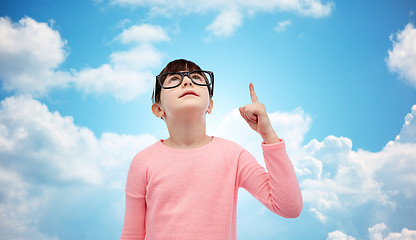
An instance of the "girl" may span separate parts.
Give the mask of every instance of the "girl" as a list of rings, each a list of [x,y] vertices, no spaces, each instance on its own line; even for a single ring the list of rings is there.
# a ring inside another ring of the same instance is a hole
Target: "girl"
[[[253,130],[257,131],[263,139],[262,148],[267,171],[258,163],[250,153],[235,143],[221,138],[206,135],[206,114],[211,113],[213,106],[213,93],[214,77],[212,72],[204,71],[197,65],[190,61],[181,59],[170,62],[156,78],[156,84],[154,89],[152,110],[155,115],[165,121],[169,132],[169,138],[159,141],[138,153],[132,160],[128,174],[125,191],[126,198],[125,217],[121,240],[133,239],[164,240],[216,240],[236,240],[236,218],[237,196],[239,187],[243,187],[271,211],[283,217],[292,218],[298,217],[303,207],[301,192],[292,164],[286,153],[284,140],[278,138],[272,127],[264,105],[259,103],[252,84],[249,86],[252,103],[239,108],[240,114]]]

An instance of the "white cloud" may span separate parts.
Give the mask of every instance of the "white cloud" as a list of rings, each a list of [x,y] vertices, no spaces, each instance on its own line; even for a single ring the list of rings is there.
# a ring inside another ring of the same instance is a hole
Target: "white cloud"
[[[80,128],[74,125],[72,117],[62,117],[58,112],[50,113],[46,106],[28,96],[19,96],[5,99],[1,103],[0,125],[3,130],[1,142],[6,144],[0,145],[2,159],[5,160],[3,164],[7,163],[7,167],[15,170],[37,182],[47,182],[51,183],[75,180],[79,180],[94,184],[102,182],[103,178],[98,168],[96,160],[96,153],[98,149],[98,142],[93,133],[88,128]],[[80,153],[85,153],[84,157],[81,157]]]
[[[368,228],[369,236],[370,240],[383,240],[382,233],[384,231],[388,228],[387,227],[384,223],[380,223]]]
[[[43,94],[53,87],[65,87],[69,81],[68,74],[62,72],[56,71],[59,65],[64,61],[67,54],[65,49],[66,45],[66,41],[62,39],[58,31],[54,30],[45,23],[39,23],[28,17],[22,18],[18,23],[12,23],[9,18],[0,17],[0,78],[3,82],[3,88],[9,91],[16,90],[23,92],[30,92],[38,94]]]
[[[32,179],[32,181],[52,184],[79,181],[95,185],[110,181],[107,174],[105,179],[102,172],[108,167],[114,167],[114,160],[119,166],[127,164],[137,148],[141,148],[155,141],[154,137],[146,135],[138,136],[119,135],[111,133],[105,133],[98,139],[92,131],[87,128],[74,125],[72,117],[63,117],[57,112],[50,112],[46,106],[28,96],[21,95],[7,98],[0,103],[0,128],[2,132],[0,140],[0,155],[4,166]],[[119,158],[124,151],[123,158]]]
[[[408,23],[404,29],[396,34],[395,38],[391,34],[390,39],[393,43],[393,49],[388,51],[387,65],[390,71],[398,73],[400,78],[404,79],[414,87],[416,87],[416,30],[412,23]]]
[[[331,1],[327,2],[325,5],[318,1],[308,0],[310,1],[299,1],[296,8],[295,9],[302,15],[314,17],[324,17],[329,16],[335,7],[335,4]]]
[[[400,233],[392,232],[388,233],[387,237],[383,237],[388,228],[387,227],[384,223],[378,223],[373,226],[369,228],[368,227],[369,240],[407,240],[416,239],[416,231],[414,230],[410,230],[406,228],[403,228]],[[342,232],[337,230],[328,234],[328,236],[327,240],[353,240],[356,238],[349,236],[348,235]]]
[[[236,8],[254,11],[266,11],[268,12],[276,10],[285,11],[292,11],[302,15],[314,17],[324,17],[330,15],[335,6],[335,5],[331,0],[324,3],[320,0],[295,0],[291,1],[283,0],[268,0],[264,1],[248,0],[233,0],[229,1],[225,0],[220,0],[208,1],[198,0],[186,3],[179,0],[168,1],[170,2],[162,1],[140,0],[112,0],[112,4],[118,4],[126,6],[145,6],[149,7],[154,11],[167,12],[167,10],[183,10],[187,14],[196,12],[211,11],[220,11],[225,8],[229,9],[232,8]]]
[[[355,240],[355,238],[350,236],[346,236],[348,235],[340,231],[335,231],[330,233],[329,232],[327,240]]]
[[[413,107],[412,105],[411,113],[408,113],[405,118],[405,121],[401,130],[399,134],[395,137],[395,142],[409,142],[416,143],[416,105],[414,105]]]
[[[142,24],[144,25],[134,25],[127,29],[122,32],[119,36],[120,41],[125,44],[130,43],[140,43],[138,44],[145,43],[149,43],[156,42],[165,41],[169,40],[169,38],[164,30],[159,26],[155,26],[147,24]]]
[[[416,104],[411,113],[407,114],[402,130],[395,140],[390,142],[379,152],[371,152],[363,150],[352,151],[352,140],[344,137],[327,136],[322,142],[314,140],[303,146],[298,156],[300,160],[296,161],[298,169],[302,169],[301,179],[302,193],[309,209],[320,221],[324,222],[328,220],[328,214],[334,211],[347,211],[368,202],[372,202],[395,209],[396,205],[396,199],[403,201],[412,201],[416,196],[416,167],[415,163],[416,159],[415,129],[416,121],[414,117],[416,109]]]
[[[416,239],[416,230],[410,230],[404,227],[400,233],[389,233],[387,237],[384,238],[384,240],[409,240]]]
[[[382,151],[374,153],[362,150],[354,151],[351,150],[351,141],[347,138],[338,138],[333,136],[329,136],[322,142],[313,140],[303,148],[305,155],[305,159],[297,162],[301,164],[312,159],[317,162],[322,162],[321,176],[317,176],[320,170],[316,168],[317,173],[312,172],[308,178],[308,175],[301,176],[301,185],[305,203],[309,204],[311,212],[315,213],[317,218],[325,222],[325,216],[334,211],[347,211],[368,202],[373,202],[394,209],[396,204],[392,197],[415,199],[416,177],[414,174],[416,167],[414,163],[416,160],[415,143],[401,143],[387,144]],[[302,168],[298,164],[297,168]]]
[[[122,43],[126,44],[131,43],[135,46],[126,51],[113,52],[110,56],[110,62],[102,65],[97,68],[87,68],[73,74],[73,81],[78,89],[82,89],[88,93],[103,94],[112,95],[123,101],[129,101],[146,92],[152,88],[154,80],[154,75],[150,70],[160,65],[165,55],[152,45],[151,43],[170,40],[166,32],[160,27],[147,24],[141,25],[134,25],[124,31],[115,38]]]
[[[154,74],[149,70],[155,66],[159,66],[164,55],[151,45],[144,44],[126,51],[112,53],[110,57],[110,62],[97,68],[87,68],[73,74],[73,80],[77,88],[88,93],[103,94],[112,95],[121,100],[125,101],[129,101],[151,89],[154,81]]]
[[[0,164],[0,197],[1,195],[0,204],[0,231],[3,239],[9,239],[24,240],[29,238],[35,240],[56,240],[57,238],[45,235],[36,229],[36,219],[30,216],[37,214],[36,209],[39,209],[43,205],[44,197],[42,194],[30,194],[29,190],[36,192],[40,189],[32,186],[31,186],[30,182],[26,182],[16,172],[3,168],[3,163]]]
[[[114,203],[108,202],[110,196],[122,200],[124,184],[129,164],[135,153],[156,141],[155,137],[148,135],[120,135],[112,133],[104,133],[99,139],[87,128],[74,125],[72,117],[63,117],[57,112],[50,112],[45,105],[27,95],[22,95],[7,98],[1,102],[0,107],[0,207],[0,232],[9,239],[58,239],[53,236],[48,236],[38,231],[38,224],[48,225],[49,218],[43,216],[51,209],[69,209],[88,204],[96,208],[96,204],[101,203],[105,209]],[[57,202],[53,199],[61,199],[65,194],[66,198],[78,196],[83,192],[91,192],[92,189],[96,191],[91,199],[80,198],[76,201]],[[93,216],[99,215],[104,209],[94,209]],[[72,217],[70,216],[59,216],[60,221]],[[104,196],[106,191],[108,195]]]
[[[290,1],[286,0],[269,0],[265,1],[247,0],[218,0],[208,1],[200,0],[184,2],[180,0],[166,1],[136,0],[109,0],[113,4],[118,4],[124,6],[149,7],[151,14],[155,15],[172,16],[176,17],[181,14],[189,14],[211,12],[218,12],[219,14],[212,23],[205,29],[217,36],[231,36],[242,24],[245,15],[253,15],[259,12],[269,12],[282,11],[293,12],[305,17],[326,17],[330,15],[335,7],[335,5],[331,0],[324,3],[320,0],[294,0]]]
[[[290,25],[291,23],[291,21],[289,20],[286,20],[279,22],[275,28],[273,29],[277,32],[281,32],[286,30],[286,27]]]
[[[150,88],[153,75],[149,72],[127,72],[116,69],[111,64],[105,64],[97,68],[90,68],[84,69],[75,75],[76,87],[88,93],[94,93],[100,95],[112,95],[118,99],[125,101],[131,100],[145,92]]]
[[[243,17],[240,11],[234,10],[226,10],[222,12],[216,17],[216,18],[206,29],[212,33],[217,36],[229,36],[233,34],[236,30],[236,29],[242,25]]]
[[[110,61],[96,68],[86,68],[79,71],[73,70],[69,72],[60,71],[58,67],[64,61],[67,54],[65,50],[66,41],[61,38],[60,34],[45,23],[40,23],[28,17],[22,19],[17,23],[13,23],[7,18],[0,18],[0,52],[5,53],[0,55],[0,78],[3,82],[4,90],[28,93],[37,96],[43,95],[52,89],[72,86],[88,93],[110,95],[124,101],[129,101],[150,90],[155,77],[151,71],[154,67],[159,67],[164,56],[165,55],[151,44],[158,42],[170,40],[166,32],[160,27],[147,24],[139,25],[134,25],[120,33],[115,39],[124,44],[134,44],[131,48],[126,51],[113,52],[110,56]]]
[[[134,25],[124,31],[115,38],[122,43],[133,43],[135,46],[126,51],[113,52],[110,57],[110,62],[97,68],[86,68],[74,74],[74,82],[77,88],[82,89],[88,93],[105,94],[109,94],[124,101],[129,101],[151,89],[154,81],[154,74],[149,70],[160,65],[164,55],[150,43],[170,40],[167,35],[161,27],[144,24],[142,25]]]

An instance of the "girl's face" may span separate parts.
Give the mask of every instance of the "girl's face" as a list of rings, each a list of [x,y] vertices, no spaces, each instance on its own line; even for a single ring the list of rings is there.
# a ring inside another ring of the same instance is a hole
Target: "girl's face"
[[[163,89],[161,90],[159,106],[165,115],[163,117],[168,118],[171,116],[183,116],[184,113],[190,113],[204,116],[206,112],[210,113],[213,106],[213,102],[209,95],[208,87],[204,86],[200,86],[195,84],[190,80],[188,76],[184,76],[183,82],[177,87],[170,89]]]

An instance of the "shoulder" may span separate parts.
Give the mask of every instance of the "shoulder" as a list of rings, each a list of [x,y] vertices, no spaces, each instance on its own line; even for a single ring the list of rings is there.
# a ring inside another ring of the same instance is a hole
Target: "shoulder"
[[[149,160],[150,159],[154,158],[155,155],[159,155],[161,151],[160,140],[143,149],[134,155],[134,156],[131,163],[132,165],[137,164],[143,164]]]
[[[223,144],[231,146],[239,146],[236,142],[226,139],[220,137],[216,137],[216,135],[214,138],[217,144],[219,144],[223,145]]]
[[[229,140],[219,137],[215,137],[216,143],[216,148],[218,148],[231,151],[235,151],[240,152],[245,151],[245,149],[237,143],[233,141]]]

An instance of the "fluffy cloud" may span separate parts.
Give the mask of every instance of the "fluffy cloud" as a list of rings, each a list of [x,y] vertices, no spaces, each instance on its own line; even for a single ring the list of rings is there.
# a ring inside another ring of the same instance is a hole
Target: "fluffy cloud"
[[[414,87],[416,87],[416,30],[412,23],[408,23],[402,31],[398,32],[395,36],[391,35],[390,39],[393,43],[393,49],[388,51],[387,65],[390,71],[398,73],[400,78],[404,79]]]
[[[303,176],[301,184],[304,200],[310,207],[310,211],[315,213],[317,218],[324,222],[327,220],[327,214],[334,211],[345,211],[348,209],[352,209],[368,202],[373,202],[394,209],[396,205],[394,198],[407,198],[410,200],[415,198],[416,179],[414,173],[416,170],[415,164],[416,159],[415,144],[411,143],[398,143],[388,144],[379,152],[373,153],[362,150],[356,151],[352,151],[349,145],[351,141],[345,138],[328,137],[322,142],[312,141],[304,147],[306,159],[300,163],[313,159],[314,161],[323,163],[321,173],[310,174],[310,178]]]
[[[350,236],[348,236],[344,233],[340,231],[335,231],[330,233],[329,232],[327,240],[355,240],[355,238]]]
[[[15,187],[11,189],[25,189],[23,180],[36,184],[51,186],[76,183],[82,183],[98,187],[104,184],[121,187],[125,171],[133,155],[138,150],[157,140],[149,135],[134,136],[105,133],[98,139],[88,128],[75,126],[71,117],[63,117],[57,112],[51,113],[45,105],[27,96],[5,98],[1,103],[0,130],[1,128],[0,148],[1,166],[7,174],[2,174],[4,182],[12,182],[22,187]],[[19,194],[7,193],[6,196],[14,196]],[[19,176],[24,176],[24,179],[19,179]]]
[[[34,183],[63,184],[73,182],[82,182],[94,185],[99,185],[113,181],[108,174],[104,175],[103,171],[109,170],[114,171],[114,166],[121,166],[126,167],[134,152],[155,141],[154,137],[147,135],[137,136],[119,135],[112,133],[105,133],[98,139],[92,131],[87,128],[74,125],[72,117],[62,116],[57,112],[50,112],[45,105],[27,95],[21,95],[7,98],[0,103],[0,153],[2,166],[28,178]]]
[[[182,10],[186,13],[221,10],[225,8],[229,9],[234,8],[249,10],[253,13],[259,11],[271,11],[275,10],[286,11],[292,11],[304,16],[317,17],[324,17],[330,15],[335,6],[335,5],[331,0],[324,3],[320,0],[311,0],[307,1],[299,0],[290,1],[282,0],[257,1],[253,0],[242,0],[227,1],[223,0],[207,1],[199,0],[186,3],[182,1],[172,1],[168,2],[164,1],[136,0],[111,0],[113,4],[140,6],[146,6],[150,7],[152,11],[156,11],[165,13],[169,10]]]
[[[122,32],[118,37],[122,43],[126,44],[129,43],[149,43],[156,42],[165,41],[169,40],[169,38],[164,30],[159,26],[153,26],[148,24],[144,24],[142,25],[134,25],[127,29]]]
[[[405,122],[399,134],[400,135],[396,135],[395,142],[405,143],[406,142],[411,142],[416,143],[416,137],[415,139],[416,133],[416,105],[414,105],[411,110],[411,113],[408,113],[405,118]]]
[[[416,230],[410,230],[404,227],[400,233],[389,233],[387,237],[384,238],[384,240],[403,240],[416,239]]]
[[[88,93],[113,96],[124,101],[129,101],[146,92],[152,88],[154,75],[151,71],[154,67],[159,67],[163,58],[164,54],[154,47],[153,43],[170,40],[165,31],[160,27],[147,24],[139,25],[134,25],[120,33],[115,39],[120,43],[133,45],[129,50],[116,52],[110,54],[110,61],[96,68],[86,68],[79,71],[73,70],[69,72],[60,71],[58,68],[68,54],[65,50],[66,46],[66,41],[62,39],[58,32],[45,23],[40,23],[28,17],[22,19],[17,23],[13,23],[7,18],[0,18],[0,66],[0,78],[3,82],[4,90],[42,95],[55,88],[65,88],[71,86]]]
[[[111,3],[127,6],[149,7],[152,14],[171,16],[171,15],[178,16],[173,13],[189,14],[205,12],[209,11],[214,12],[220,12],[215,19],[206,29],[214,35],[219,36],[230,36],[241,26],[245,15],[252,15],[261,12],[266,12],[283,11],[294,12],[302,16],[311,17],[325,17],[330,15],[336,5],[331,0],[324,3],[320,0],[310,0],[306,1],[300,0],[289,1],[285,0],[268,0],[270,1],[240,0],[229,1],[225,0],[205,1],[201,0],[185,2],[180,0],[172,1],[161,1],[139,0],[111,0]]]
[[[408,230],[407,228],[403,228],[400,233],[393,232],[389,233],[386,237],[382,237],[386,235],[383,233],[387,230],[387,226],[383,223],[378,223],[373,226],[369,228],[368,227],[369,240],[404,240],[415,239],[416,237],[416,231],[414,230]],[[327,240],[354,240],[355,238],[350,236],[340,231],[335,231],[330,233],[329,232]]]
[[[23,18],[18,22],[14,23],[8,18],[0,17],[0,77],[3,81],[3,88],[9,91],[14,90],[25,92],[29,91],[33,93],[42,94],[52,87],[61,87],[66,86],[69,80],[67,73],[56,71],[59,65],[64,61],[67,54],[65,49],[66,45],[66,41],[62,39],[58,31],[54,30],[46,23],[39,23],[32,19],[27,17]]]
[[[380,223],[368,228],[369,236],[369,238],[372,240],[383,240],[382,233],[384,231],[388,228],[387,227],[384,223]]]
[[[52,113],[49,112],[46,106],[26,96],[6,98],[1,103],[0,116],[0,128],[2,133],[0,143],[1,157],[8,168],[13,169],[28,177],[35,182],[62,182],[70,180],[79,180],[91,183],[98,183],[102,181],[102,176],[97,168],[96,158],[93,149],[97,149],[98,143],[94,135],[89,129],[83,128],[79,128],[73,125],[73,119],[70,117],[61,117],[58,112]],[[78,154],[85,152],[85,158],[80,158]]]
[[[87,68],[73,74],[73,80],[77,88],[88,93],[103,95],[111,95],[123,101],[129,101],[151,89],[154,81],[154,74],[149,69],[155,66],[159,66],[163,57],[163,54],[151,45],[146,45],[135,47],[127,51],[115,52],[111,54],[109,63],[100,66],[96,68]]]
[[[113,200],[118,201],[122,200],[125,179],[130,161],[136,152],[156,141],[155,137],[148,135],[135,136],[104,133],[99,139],[87,128],[74,125],[72,117],[65,117],[56,112],[50,112],[45,105],[27,95],[6,98],[0,104],[0,184],[0,232],[9,239],[27,239],[29,235],[31,239],[58,239],[50,235],[41,233],[36,229],[40,225],[58,224],[47,219],[57,219],[61,222],[69,221],[74,213],[56,218],[55,211],[68,211],[64,209],[78,209],[87,206],[94,208],[101,203],[103,207],[91,213],[95,218],[106,208],[110,208]],[[92,195],[87,200],[82,195]],[[49,211],[52,216],[44,217]],[[117,209],[121,214],[123,209]],[[118,219],[119,224],[123,221]]]
[[[216,17],[216,18],[206,29],[211,32],[215,35],[220,36],[229,36],[233,34],[236,29],[242,25],[243,17],[241,13],[241,12],[234,10],[226,10],[222,12]]]
[[[363,150],[352,151],[352,140],[344,137],[327,136],[322,142],[314,140],[303,146],[298,156],[297,168],[303,170],[300,176],[303,195],[309,209],[321,221],[325,223],[328,219],[328,213],[335,211],[346,211],[370,202],[376,203],[394,210],[396,206],[396,199],[403,201],[412,201],[416,196],[416,178],[414,174],[416,170],[416,155],[415,148],[416,135],[414,132],[416,121],[414,117],[416,108],[416,104],[405,118],[405,122],[401,131],[394,141],[390,141],[380,152],[371,152]]]
[[[110,62],[97,68],[86,68],[74,74],[74,80],[76,87],[89,93],[104,94],[109,94],[124,101],[129,101],[151,89],[154,81],[154,75],[150,70],[156,66],[160,66],[164,54],[152,45],[153,43],[170,40],[167,34],[160,26],[155,26],[147,24],[141,25],[134,25],[120,33],[115,39],[124,44],[133,44],[133,47],[126,51],[113,52],[110,56]]]
[[[306,178],[302,183],[304,198],[305,202],[309,202],[315,209],[311,210],[316,213],[320,212],[321,214],[335,209],[341,210],[345,208],[356,206],[364,203],[368,201],[377,201],[386,205],[392,205],[387,194],[381,190],[381,184],[374,179],[374,170],[368,167],[367,159],[361,154],[351,150],[352,146],[352,142],[348,138],[329,136],[322,143],[314,140],[307,144],[303,149],[308,160],[312,159],[322,162],[322,168],[320,176],[316,173],[311,176],[316,178]],[[321,220],[326,219],[317,214]]]

